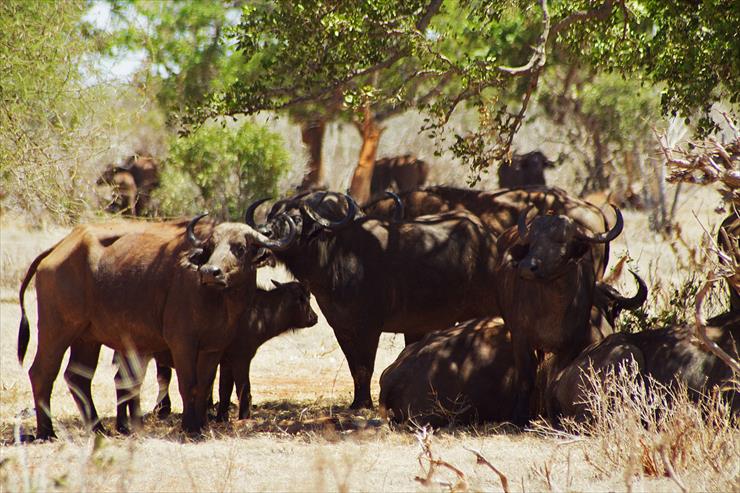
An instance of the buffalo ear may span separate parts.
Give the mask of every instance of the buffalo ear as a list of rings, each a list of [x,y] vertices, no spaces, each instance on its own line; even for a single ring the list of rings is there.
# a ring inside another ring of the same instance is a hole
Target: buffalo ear
[[[514,244],[509,250],[509,254],[510,258],[516,262],[521,261],[527,254],[529,250],[529,244]]]
[[[282,283],[279,282],[273,279],[274,280],[271,280],[273,284],[276,288],[280,288],[278,287],[282,286]]]
[[[259,247],[254,255],[252,259],[254,265],[258,268],[267,265],[273,265],[273,256],[272,252],[268,249],[264,247]]]
[[[202,248],[195,248],[189,252],[187,256],[188,261],[194,265],[199,266],[205,264],[208,260],[205,254],[205,250]]]

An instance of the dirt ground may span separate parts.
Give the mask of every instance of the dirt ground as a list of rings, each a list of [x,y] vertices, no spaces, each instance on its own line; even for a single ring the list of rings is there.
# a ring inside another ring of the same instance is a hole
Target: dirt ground
[[[505,426],[486,426],[436,431],[430,442],[433,455],[460,470],[459,474],[439,464],[430,484],[414,479],[425,476],[430,463],[418,460],[421,449],[414,432],[390,429],[374,411],[351,414],[345,410],[352,393],[352,381],[344,358],[323,316],[317,326],[276,337],[261,348],[251,366],[252,392],[255,406],[253,420],[211,425],[204,440],[192,443],[179,433],[180,400],[175,381],[171,387],[175,415],[163,422],[148,414],[144,430],[134,437],[112,436],[96,439],[85,430],[62,377],[65,361],[52,394],[52,409],[59,442],[16,446],[13,438],[19,426],[35,428],[32,397],[27,371],[35,353],[35,292],[31,289],[25,300],[32,329],[30,347],[22,369],[15,358],[19,314],[17,290],[25,270],[36,255],[62,237],[68,231],[54,226],[31,231],[21,219],[0,216],[0,251],[2,266],[0,289],[0,491],[318,491],[391,491],[463,489],[502,490],[501,478],[488,467],[477,463],[470,449],[477,450],[505,476],[512,491],[619,491],[624,490],[679,491],[678,485],[671,478],[642,476],[622,469],[607,470],[594,465],[588,454],[593,452],[589,439],[546,436]],[[614,243],[611,266],[621,254],[628,253],[651,287],[685,277],[690,262],[687,248],[649,233],[645,214],[626,211],[624,234]],[[690,247],[699,245],[703,226],[712,232],[722,217],[712,211],[718,200],[709,190],[689,189],[679,213],[684,241]],[[115,399],[111,350],[103,349],[93,384],[94,399],[106,426],[113,430]],[[373,377],[373,397],[377,403],[379,376],[404,347],[401,335],[383,334]],[[153,364],[147,374],[142,396],[143,410],[151,411],[157,393]],[[289,277],[282,268],[261,270],[260,283],[266,287],[270,279],[285,280]],[[635,289],[624,275],[621,290],[630,295]],[[703,488],[686,476],[683,483]]]

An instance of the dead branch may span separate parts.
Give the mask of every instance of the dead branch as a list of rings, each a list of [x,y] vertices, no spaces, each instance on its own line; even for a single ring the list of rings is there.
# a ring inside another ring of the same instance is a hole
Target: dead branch
[[[695,334],[707,349],[729,366],[735,374],[740,374],[740,364],[733,357],[728,354],[714,342],[710,340],[706,332],[707,323],[702,314],[702,305],[704,298],[714,282],[718,279],[714,278],[709,278],[697,295],[696,301],[695,324]]]
[[[501,482],[504,493],[510,493],[509,485],[507,476],[490,463],[483,455],[480,451],[475,450],[466,446],[462,447],[472,453],[476,456],[477,464],[480,465],[485,465],[490,468],[493,472],[497,474]]]

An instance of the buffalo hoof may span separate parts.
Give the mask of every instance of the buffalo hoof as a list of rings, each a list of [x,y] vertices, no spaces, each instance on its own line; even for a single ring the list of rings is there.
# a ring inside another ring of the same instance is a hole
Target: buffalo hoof
[[[161,404],[157,406],[154,408],[158,418],[162,420],[167,418],[171,413],[171,406],[167,404]]]
[[[349,409],[355,410],[360,409],[373,409],[373,405],[372,400],[368,400],[362,399],[364,400],[357,400],[353,401],[351,405],[350,404]]]

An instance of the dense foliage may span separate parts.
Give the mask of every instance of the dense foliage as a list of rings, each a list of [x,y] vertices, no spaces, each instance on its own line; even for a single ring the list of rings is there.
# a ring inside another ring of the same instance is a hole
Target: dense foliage
[[[280,178],[289,168],[290,164],[280,136],[257,124],[245,121],[237,124],[221,125],[213,122],[203,126],[189,135],[173,140],[163,172],[161,187],[154,193],[162,214],[172,216],[193,213],[205,209],[223,219],[241,220],[249,203],[258,198],[278,195],[277,185]]]

